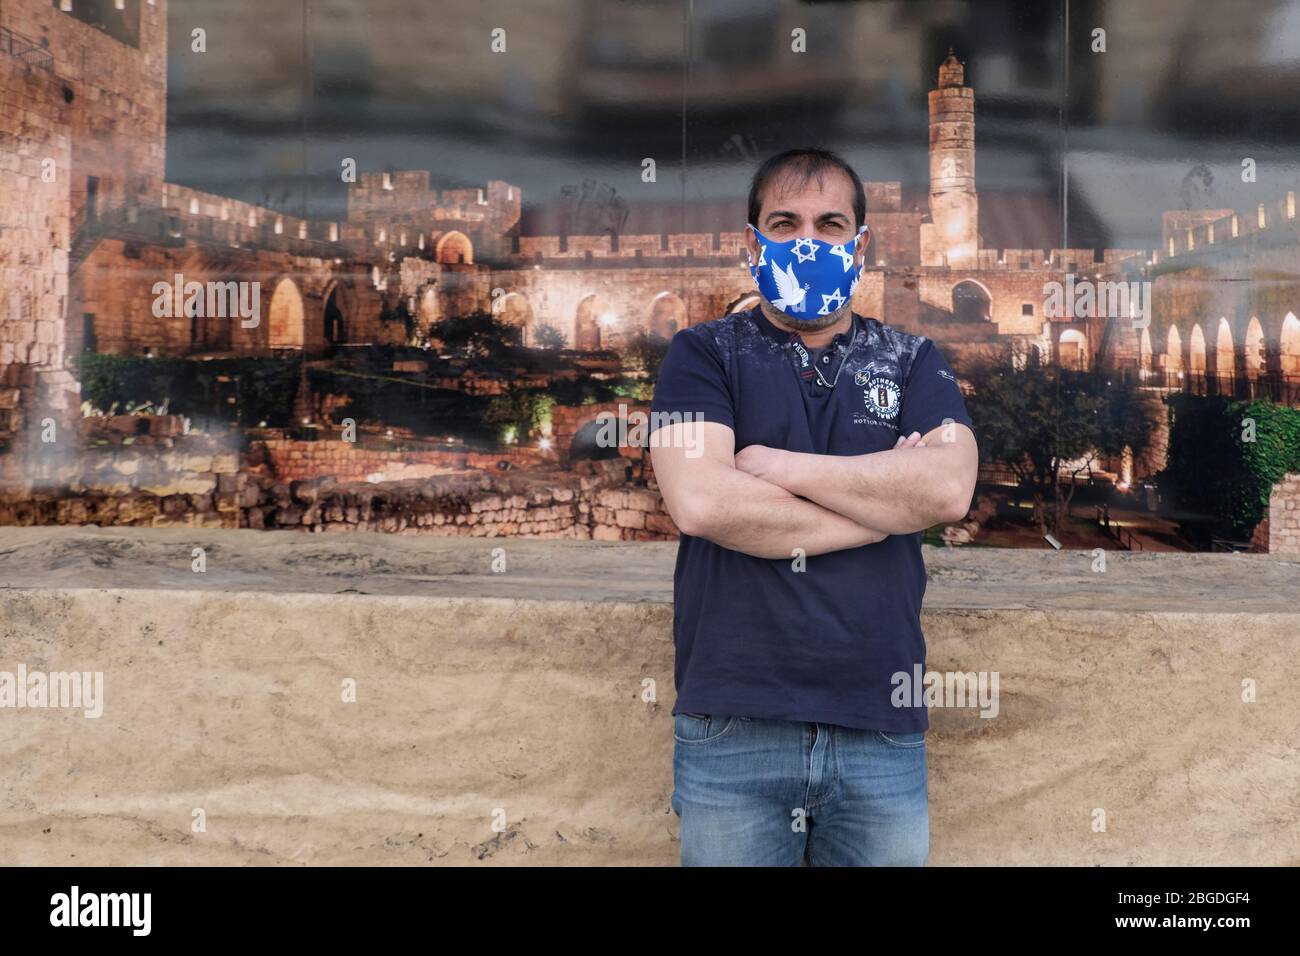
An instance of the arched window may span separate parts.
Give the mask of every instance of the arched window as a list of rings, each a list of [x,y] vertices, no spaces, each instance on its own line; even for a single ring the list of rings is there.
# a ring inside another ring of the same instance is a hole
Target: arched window
[[[978,283],[969,280],[958,283],[953,289],[953,314],[957,320],[968,322],[984,322],[991,321],[991,299],[988,292]]]

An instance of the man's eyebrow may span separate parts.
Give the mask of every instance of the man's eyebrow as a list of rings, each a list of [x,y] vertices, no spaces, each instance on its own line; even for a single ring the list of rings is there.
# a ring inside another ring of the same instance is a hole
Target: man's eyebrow
[[[764,220],[765,222],[769,222],[773,219],[783,217],[795,219],[800,217],[792,211],[786,210],[775,210],[768,213]],[[837,211],[831,211],[820,214],[815,221],[824,222],[834,219],[840,219],[847,222],[849,217],[845,214]]]

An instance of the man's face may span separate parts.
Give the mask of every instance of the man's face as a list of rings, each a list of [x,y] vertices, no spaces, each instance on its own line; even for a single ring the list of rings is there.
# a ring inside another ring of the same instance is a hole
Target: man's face
[[[854,188],[849,176],[838,170],[833,170],[803,182],[797,177],[779,176],[769,184],[762,194],[760,213],[755,225],[773,242],[784,242],[796,238],[809,237],[835,245],[853,240],[857,229],[853,210]],[[828,316],[815,316],[803,321],[781,313],[780,318],[785,325],[809,330],[828,326],[840,320],[851,306],[847,305]],[[871,235],[868,228],[855,240],[854,268],[862,266]],[[755,262],[759,256],[759,243],[752,229],[746,228],[746,245]]]

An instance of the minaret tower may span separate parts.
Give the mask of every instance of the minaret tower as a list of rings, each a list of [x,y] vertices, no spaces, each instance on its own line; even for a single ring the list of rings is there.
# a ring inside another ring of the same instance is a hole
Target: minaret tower
[[[978,200],[975,187],[974,90],[964,85],[964,68],[951,49],[938,71],[938,88],[928,93],[930,145],[930,222],[921,225],[921,258],[924,265],[973,265],[979,245],[978,222]]]

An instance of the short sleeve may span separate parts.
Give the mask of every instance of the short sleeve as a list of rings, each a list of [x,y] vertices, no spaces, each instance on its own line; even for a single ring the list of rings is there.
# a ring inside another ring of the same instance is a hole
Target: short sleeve
[[[651,431],[661,425],[684,421],[707,421],[720,423],[734,429],[734,403],[727,374],[713,337],[700,328],[686,328],[675,334],[660,368],[651,407]]]
[[[944,424],[949,419],[972,428],[972,421],[965,407],[964,399],[954,374],[938,349],[930,339],[925,339],[913,361],[905,386],[900,414],[899,429],[905,436],[917,431],[922,436]]]

